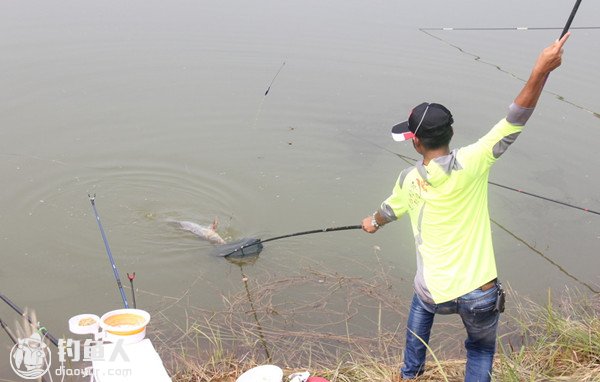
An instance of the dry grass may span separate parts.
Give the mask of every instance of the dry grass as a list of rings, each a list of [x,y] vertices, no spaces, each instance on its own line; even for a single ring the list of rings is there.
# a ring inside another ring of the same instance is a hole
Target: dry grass
[[[500,366],[498,370],[499,381],[600,381],[600,299],[598,295],[589,297],[575,293],[565,293],[560,301],[555,301],[549,294],[546,306],[540,306],[522,299],[514,299],[522,304],[518,308],[519,315],[512,318],[518,326],[517,332],[523,340],[518,347],[508,341],[502,341],[502,348],[500,354]]]
[[[209,381],[232,382],[245,371],[257,365],[272,363],[282,367],[286,374],[308,370],[333,382],[368,381],[392,381],[401,365],[407,308],[409,304],[392,287],[400,282],[389,277],[390,271],[381,266],[370,278],[350,277],[316,267],[305,269],[291,276],[279,277],[270,276],[260,281],[248,279],[242,268],[240,291],[222,298],[223,308],[217,311],[192,306],[183,298],[166,298],[153,314],[153,333],[158,333],[153,340],[176,382]],[[593,296],[585,300],[581,294],[569,293],[558,303],[550,298],[546,306],[538,306],[513,294],[509,297],[510,313],[503,315],[499,349],[494,368],[494,381],[600,381],[600,296]],[[461,381],[464,377],[463,331],[459,320],[436,322],[431,342],[435,347],[429,355],[428,370],[418,381]]]

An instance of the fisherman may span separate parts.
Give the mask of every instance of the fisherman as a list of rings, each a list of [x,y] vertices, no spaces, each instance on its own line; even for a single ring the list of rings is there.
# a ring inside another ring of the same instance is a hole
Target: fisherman
[[[475,143],[458,149],[450,150],[449,144],[453,134],[453,118],[448,108],[436,103],[422,103],[413,109],[407,121],[393,127],[392,136],[397,142],[412,139],[413,147],[423,157],[415,165],[401,172],[391,194],[373,215],[362,219],[362,229],[370,234],[408,212],[415,240],[417,258],[417,269],[414,281],[414,294],[407,323],[404,364],[400,371],[402,379],[413,379],[424,372],[426,349],[435,314],[459,314],[467,332],[465,344],[467,356],[465,381],[490,381],[495,350],[499,314],[504,310],[504,293],[498,280],[492,241],[487,200],[489,169],[515,140],[532,114],[549,74],[561,64],[562,48],[569,36],[568,32],[564,37],[550,45],[541,52],[525,85],[509,108],[507,116],[499,122],[484,136]]]

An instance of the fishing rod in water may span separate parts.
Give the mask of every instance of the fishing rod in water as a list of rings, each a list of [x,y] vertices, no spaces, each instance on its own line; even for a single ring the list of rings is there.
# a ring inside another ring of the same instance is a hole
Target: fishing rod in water
[[[100,231],[113,271],[123,302],[125,308],[128,309],[129,305],[121,282],[118,270],[115,264],[112,254],[99,216],[96,208],[95,201],[95,193],[93,196],[88,194]]]
[[[4,294],[0,293],[0,299],[1,299],[21,316],[27,320],[41,335],[49,339],[52,344],[58,347],[58,340],[44,327],[39,325],[39,323],[33,321],[31,317],[27,315],[24,311],[7,297]]]
[[[217,255],[223,257],[233,256],[238,257],[253,256],[257,255],[262,251],[263,243],[276,240],[297,236],[328,232],[358,229],[362,229],[362,225],[351,225],[345,226],[335,227],[305,231],[279,236],[263,240],[256,238],[248,238],[229,244],[219,246]]]

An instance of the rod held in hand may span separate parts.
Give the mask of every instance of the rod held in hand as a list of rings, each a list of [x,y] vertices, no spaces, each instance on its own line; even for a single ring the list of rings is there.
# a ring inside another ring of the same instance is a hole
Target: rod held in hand
[[[581,2],[581,0],[577,0],[567,21],[565,27],[564,27],[559,39],[563,39],[561,38],[568,32],[571,25],[577,12]]]
[[[263,243],[276,240],[297,236],[319,233],[358,229],[362,229],[362,225],[351,225],[349,226],[333,227],[300,232],[274,237],[263,240],[255,238],[247,238],[231,243],[219,246],[217,252],[217,256],[224,257],[232,256],[237,257],[253,256],[257,255],[262,251]]]

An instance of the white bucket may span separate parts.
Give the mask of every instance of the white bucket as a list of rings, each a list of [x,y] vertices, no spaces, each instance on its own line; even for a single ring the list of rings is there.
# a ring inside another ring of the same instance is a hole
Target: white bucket
[[[105,313],[100,319],[99,324],[103,331],[103,340],[110,342],[122,341],[124,343],[135,343],[145,339],[146,327],[150,320],[150,314],[144,310],[136,309],[120,309]]]
[[[263,365],[261,366],[255,367],[245,372],[239,377],[237,378],[236,382],[282,382],[283,377],[283,373],[282,369],[274,365]]]

